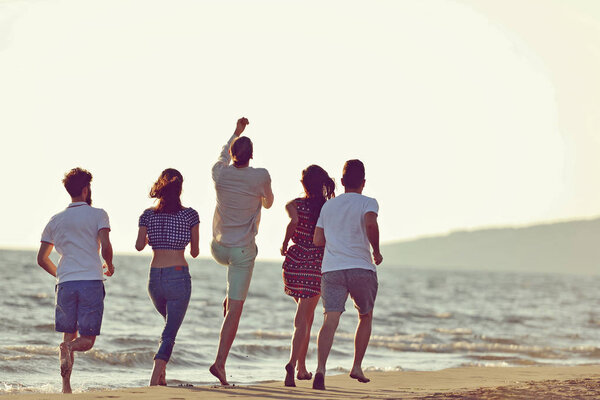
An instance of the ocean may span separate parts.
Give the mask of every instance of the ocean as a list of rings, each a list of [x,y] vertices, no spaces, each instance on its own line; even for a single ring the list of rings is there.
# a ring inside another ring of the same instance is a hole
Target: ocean
[[[378,266],[379,292],[375,307],[372,337],[363,365],[367,371],[432,370],[465,366],[519,366],[599,364],[600,357],[600,276],[410,268],[387,265]],[[36,265],[36,252],[0,250],[0,265],[3,276],[0,285],[0,394],[24,392],[60,392],[58,351],[61,334],[54,332],[54,278]],[[147,385],[163,322],[146,293],[150,257],[117,255],[115,259],[116,274],[105,282],[106,294],[102,332],[91,351],[76,354],[72,385],[74,391],[141,386]],[[240,385],[285,378],[283,365],[288,361],[295,303],[282,292],[281,263],[258,261],[238,332],[226,366],[229,382]],[[192,280],[192,298],[167,371],[168,384],[210,385],[218,383],[207,370],[215,355],[222,318],[222,302],[225,291],[225,268],[206,258],[189,261]],[[328,364],[328,374],[348,373],[353,358],[353,338],[357,315],[349,299],[339,326]],[[316,365],[316,336],[322,320],[320,304],[316,312],[307,364],[313,372]]]

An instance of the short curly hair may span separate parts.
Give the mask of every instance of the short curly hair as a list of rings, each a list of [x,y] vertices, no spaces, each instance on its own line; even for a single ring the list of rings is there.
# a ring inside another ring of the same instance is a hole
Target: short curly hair
[[[72,169],[66,173],[62,181],[67,191],[71,197],[77,197],[81,195],[84,188],[88,186],[92,180],[92,174],[88,171],[84,169],[78,167]]]

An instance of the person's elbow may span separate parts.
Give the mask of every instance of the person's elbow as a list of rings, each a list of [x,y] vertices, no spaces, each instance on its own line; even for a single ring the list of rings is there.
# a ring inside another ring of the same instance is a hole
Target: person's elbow
[[[270,209],[274,202],[274,198],[272,197],[268,198],[263,198],[262,203],[263,207],[266,209]]]
[[[319,228],[317,228],[313,237],[313,244],[316,246],[322,247],[325,246],[326,241],[325,238],[323,231]]]
[[[142,251],[145,247],[145,243],[139,244],[141,243],[137,243],[136,242],[135,247],[137,251]]]
[[[190,251],[190,255],[194,258],[198,257],[199,253],[200,253],[199,248],[192,248]]]
[[[38,254],[37,257],[37,264],[41,267],[43,268],[46,264],[46,261],[47,257],[42,254]]]

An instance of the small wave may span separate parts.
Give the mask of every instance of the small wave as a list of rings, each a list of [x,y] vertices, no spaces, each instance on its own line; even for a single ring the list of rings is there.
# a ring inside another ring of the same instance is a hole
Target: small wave
[[[502,344],[509,345],[519,345],[519,343],[515,340],[514,339],[500,338],[485,336],[481,336],[481,340],[485,341],[485,342]]]
[[[435,332],[453,335],[470,335],[473,333],[471,329],[465,328],[446,329],[444,328],[437,328],[436,327]]]
[[[29,354],[41,355],[54,356],[58,354],[58,346],[31,345],[25,346],[9,346],[5,347],[5,349],[19,352]]]
[[[268,331],[259,330],[251,332],[251,334],[254,338],[263,339],[290,339],[292,334],[291,332],[274,332]]]
[[[442,312],[438,313],[432,312],[433,313],[423,312],[422,313],[416,312],[392,312],[389,316],[396,318],[412,320],[413,319],[449,319],[455,316],[450,312]]]
[[[536,358],[549,359],[564,359],[566,354],[560,354],[556,348],[506,344],[494,343],[484,343],[478,342],[472,343],[463,341],[451,343],[404,343],[373,341],[372,339],[369,346],[386,348],[397,351],[408,352],[452,353],[462,353],[466,352],[485,353],[498,353],[521,354]]]
[[[93,349],[81,354],[82,356],[94,362],[102,363],[112,365],[126,366],[130,367],[135,366],[152,364],[154,355],[154,351],[130,352],[105,352]]]

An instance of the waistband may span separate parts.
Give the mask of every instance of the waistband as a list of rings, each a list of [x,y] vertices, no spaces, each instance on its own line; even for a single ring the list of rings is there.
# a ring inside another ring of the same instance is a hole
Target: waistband
[[[171,266],[169,267],[153,268],[151,267],[149,272],[150,276],[169,276],[185,274],[189,276],[189,266]]]

